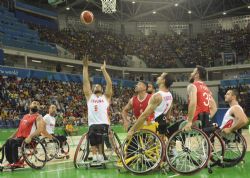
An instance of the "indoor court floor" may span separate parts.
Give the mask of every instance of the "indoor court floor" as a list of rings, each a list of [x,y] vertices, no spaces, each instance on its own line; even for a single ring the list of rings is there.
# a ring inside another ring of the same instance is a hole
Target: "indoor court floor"
[[[245,163],[241,163],[236,166],[231,168],[227,168],[213,167],[213,173],[211,174],[208,173],[208,169],[204,169],[200,172],[196,174],[189,176],[182,176],[171,172],[167,174],[163,174],[161,171],[156,171],[152,173],[145,175],[135,175],[124,170],[120,172],[114,167],[103,169],[92,168],[86,169],[84,168],[76,169],[73,164],[73,158],[75,146],[71,147],[71,157],[69,160],[63,159],[65,160],[56,160],[48,163],[43,169],[39,170],[34,170],[28,167],[23,169],[16,170],[12,172],[11,171],[7,171],[0,173],[0,178],[118,178],[116,177],[123,178],[132,178],[136,177],[151,178],[173,177],[184,178],[184,177],[197,178],[250,178],[250,150],[249,143],[250,137],[248,131],[242,132],[248,143],[248,151],[244,159]],[[126,133],[118,133],[118,136],[123,139],[126,135]],[[79,137],[75,137],[75,141],[76,143]],[[114,129],[118,131],[121,129]]]
[[[249,151],[245,158],[245,162],[243,165],[242,163],[233,168],[223,168],[213,167],[213,174],[208,174],[207,168],[199,173],[191,176],[185,176],[175,175],[174,173],[164,174],[160,172],[155,172],[150,174],[144,175],[134,175],[127,172],[123,172],[119,173],[115,168],[105,169],[97,169],[91,168],[87,170],[83,168],[81,169],[75,169],[75,168],[71,160],[68,160],[57,164],[47,165],[44,169],[40,170],[33,170],[29,168],[21,170],[17,170],[12,172],[8,172],[0,173],[0,178],[117,178],[115,177],[124,178],[140,177],[147,178],[155,178],[170,177],[168,178],[174,177],[183,178],[181,177],[204,178],[250,178],[250,172],[249,170],[250,166],[250,153]]]

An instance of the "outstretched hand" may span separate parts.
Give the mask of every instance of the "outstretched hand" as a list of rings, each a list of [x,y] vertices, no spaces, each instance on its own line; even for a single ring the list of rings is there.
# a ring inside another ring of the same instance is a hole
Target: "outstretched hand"
[[[83,66],[87,67],[89,63],[89,56],[88,55],[84,55],[83,60]]]
[[[102,71],[106,69],[106,61],[104,59],[104,62],[102,66],[101,65],[101,69]]]

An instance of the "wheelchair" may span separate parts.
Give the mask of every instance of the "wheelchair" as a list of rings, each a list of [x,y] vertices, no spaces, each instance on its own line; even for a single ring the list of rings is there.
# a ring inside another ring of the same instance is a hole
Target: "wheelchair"
[[[162,140],[157,133],[147,130],[142,129],[138,131],[133,134],[132,138],[125,140],[122,146],[122,162],[125,168],[129,171],[136,174],[143,174],[148,173],[152,171],[159,170],[166,170],[170,169],[180,174],[186,175],[195,173],[201,170],[206,166],[210,157],[211,152],[210,141],[206,134],[202,131],[196,127],[192,127],[192,130],[188,132],[176,129],[178,131],[169,134],[167,129],[172,127],[172,125],[166,126],[167,127],[165,135],[170,139],[166,140]]]
[[[92,160],[92,154],[90,150],[90,143],[88,133],[83,134],[77,146],[74,156],[74,164],[75,168],[79,168],[84,167],[87,169],[91,167],[96,167],[107,168],[107,165],[111,163],[111,164],[115,163],[120,159],[121,159],[120,155],[121,149],[121,143],[119,138],[117,134],[111,129],[109,129],[108,134],[102,134],[103,139],[102,147],[103,145],[103,152],[104,160],[105,161],[100,164],[94,164]]]
[[[47,157],[47,161],[50,161],[54,159],[61,159],[65,158],[68,159],[70,158],[69,153],[69,145],[67,141],[66,140],[63,144],[62,142],[62,146],[60,149],[60,143],[58,139],[54,137],[52,138],[54,139],[49,139],[45,137],[43,137],[42,139],[41,137],[41,142],[44,146],[46,150]],[[62,152],[63,154],[64,155],[59,155],[59,152]]]
[[[12,171],[18,168],[24,168],[26,164],[30,167],[34,169],[41,169],[45,166],[47,161],[46,150],[44,146],[39,138],[33,138],[31,142],[29,143],[28,144],[23,141],[21,147],[18,147],[18,162],[15,164],[7,164],[5,160],[5,143],[0,150],[2,152],[0,160],[0,162],[2,165],[0,168],[1,173],[4,169],[9,169]]]
[[[208,172],[212,174],[212,170],[211,167],[218,165],[218,166],[223,167],[231,167],[236,165],[243,160],[245,154],[247,149],[247,146],[245,138],[243,137],[241,133],[241,129],[230,134],[226,134],[222,133],[222,129],[219,128],[217,124],[210,122],[208,116],[203,115],[201,119],[198,122],[199,128],[200,128],[209,136],[211,144],[212,152],[210,160],[210,162],[208,165]]]

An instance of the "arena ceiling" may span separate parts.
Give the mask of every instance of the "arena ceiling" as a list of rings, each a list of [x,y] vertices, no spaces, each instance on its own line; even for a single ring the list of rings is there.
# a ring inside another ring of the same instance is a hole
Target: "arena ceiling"
[[[80,12],[85,9],[93,11],[95,15],[99,17],[108,18],[114,19],[120,21],[150,21],[154,20],[163,21],[187,21],[195,19],[209,19],[216,18],[224,16],[234,16],[250,14],[250,0],[117,0],[117,12],[111,15],[106,15],[101,12],[101,0],[64,0],[65,2],[52,8],[60,13],[71,13],[75,15],[79,16]],[[35,2],[35,5],[42,6],[48,6],[48,0],[39,0]],[[23,0],[26,2],[34,5],[34,0]]]

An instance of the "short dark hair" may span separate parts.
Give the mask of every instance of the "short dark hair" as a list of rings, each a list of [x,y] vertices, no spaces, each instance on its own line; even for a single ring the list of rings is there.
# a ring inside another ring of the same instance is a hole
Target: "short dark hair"
[[[235,89],[231,89],[233,97],[234,96],[236,96],[236,100],[240,99],[239,98],[239,91]]]
[[[148,82],[148,86],[150,83],[156,91],[156,87],[154,83],[152,82]]]
[[[197,70],[197,71],[201,80],[204,81],[206,80],[207,72],[205,67],[198,65],[196,66]]]
[[[166,83],[164,83],[166,88],[170,88],[174,81],[173,77],[169,74],[167,72],[165,76],[164,75],[165,82]]]
[[[148,88],[148,83],[142,80],[137,81],[143,83],[146,87],[146,92]]]

